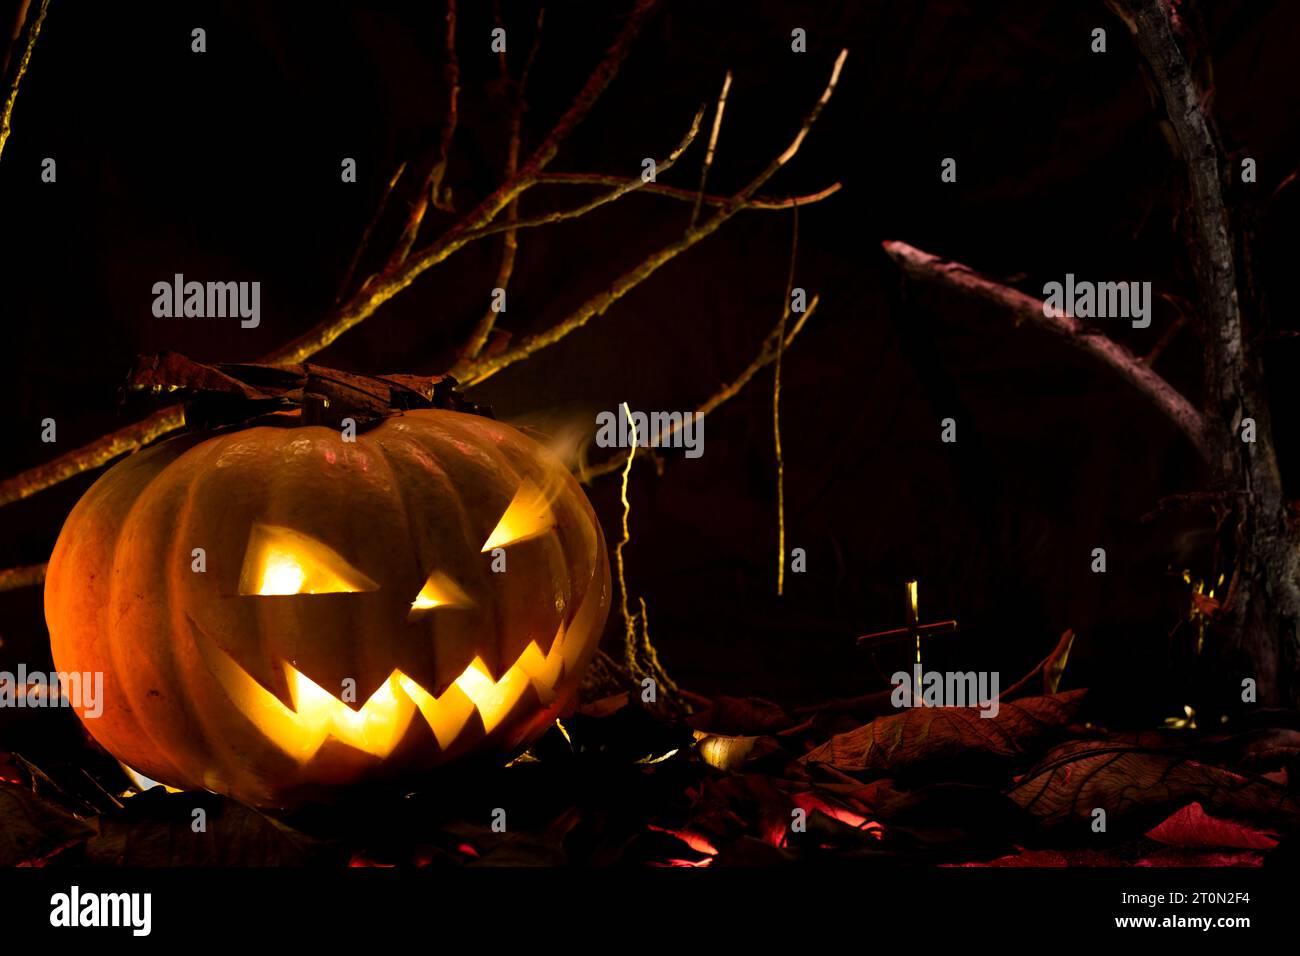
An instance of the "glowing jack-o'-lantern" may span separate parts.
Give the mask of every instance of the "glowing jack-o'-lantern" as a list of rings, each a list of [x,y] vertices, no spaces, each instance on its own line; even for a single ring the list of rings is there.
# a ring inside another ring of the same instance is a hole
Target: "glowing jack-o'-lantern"
[[[542,733],[572,696],[604,626],[611,592],[605,542],[588,500],[558,460],[518,430],[486,418],[445,410],[419,410],[388,418],[348,442],[333,428],[267,425],[172,439],[125,459],[97,481],[69,515],[49,564],[44,605],[57,668],[106,674],[103,715],[83,720],[93,736],[125,764],[156,780],[181,788],[208,788],[264,807],[290,805],[366,779],[401,777],[475,754],[510,754]]]

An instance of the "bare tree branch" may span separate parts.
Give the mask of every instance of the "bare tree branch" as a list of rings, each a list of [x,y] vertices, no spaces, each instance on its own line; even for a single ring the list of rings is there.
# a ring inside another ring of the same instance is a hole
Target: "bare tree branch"
[[[610,192],[574,209],[557,211],[528,219],[509,218],[506,222],[489,225],[466,234],[463,238],[467,242],[502,233],[514,239],[521,229],[534,228],[578,218],[643,187],[647,183],[639,177],[629,179]],[[494,324],[496,312],[490,307],[460,351],[460,357],[451,374],[456,375],[456,369],[468,367],[480,353]],[[686,135],[674,150],[663,160],[657,163],[655,169],[656,175],[671,168],[697,136],[703,113],[703,107],[696,114]],[[487,315],[493,316],[493,321],[487,321]],[[508,261],[513,264],[513,252]],[[503,269],[507,260],[503,259]],[[500,284],[496,288],[505,288]]]
[[[561,340],[596,316],[602,315],[613,304],[676,256],[716,231],[747,203],[755,192],[796,155],[806,136],[833,94],[848,51],[841,51],[834,64],[828,84],[789,145],[759,175],[732,197],[710,218],[677,241],[656,251],[631,270],[619,277],[610,287],[587,300],[577,310],[548,330],[534,335],[501,355],[484,357],[452,373],[468,385],[476,384],[505,368]]]
[[[536,183],[538,176],[553,159],[563,141],[586,116],[617,73],[640,29],[658,4],[658,0],[639,0],[621,31],[574,101],[516,175],[508,180],[431,245],[407,258],[405,262],[382,274],[332,315],[265,358],[267,362],[289,364],[300,362],[325,348],[343,334],[370,316],[383,304],[408,286],[426,270],[445,259],[465,245],[464,235],[493,221],[516,197]]]
[[[44,464],[0,482],[0,506],[25,498],[84,471],[98,467],[163,435],[184,426],[184,409],[178,405],[159,410],[148,417]]]
[[[372,233],[381,219],[393,192],[405,171],[407,164],[404,160],[396,169],[381,197],[374,213],[364,230],[360,241],[349,263],[339,286],[335,299],[336,306],[347,293],[361,260],[368,248]]]
[[[26,587],[38,585],[44,581],[48,564],[40,564],[0,570],[0,592],[20,589]]]
[[[0,156],[2,156],[6,142],[10,135],[12,114],[16,101],[20,84],[26,73],[49,6],[49,0],[41,0],[38,10],[28,29],[26,42],[2,106],[0,106]]]
[[[459,117],[460,70],[456,46],[457,9],[455,0],[446,0],[443,79],[447,87],[447,105],[436,154],[430,164],[405,226],[386,268],[392,268],[404,262],[416,240],[429,206],[449,212],[451,207],[442,198],[443,182]]]
[[[1200,454],[1208,461],[1212,455],[1211,442],[1201,413],[1162,377],[1126,348],[1103,335],[1090,332],[1076,318],[1046,309],[1042,301],[982,276],[964,265],[946,260],[899,241],[887,241],[882,244],[886,252],[910,277],[938,284],[997,306],[1014,318],[1017,324],[1026,322],[1052,333],[1073,347],[1100,360],[1145,394],[1191,441]]]
[[[556,211],[527,219],[493,224],[465,233],[462,238],[467,242],[506,232],[549,225],[581,217],[601,206],[617,200],[628,194],[646,187],[650,184],[638,177],[631,177],[619,184],[614,190],[573,209]],[[696,138],[704,111],[702,107],[694,116],[690,127],[684,137],[666,158],[656,163],[655,170],[656,175],[670,169]]]
[[[795,205],[804,206],[819,202],[837,193],[843,186],[837,182],[817,192],[800,196],[751,198],[742,206],[743,210],[781,211],[789,209]],[[538,184],[583,185],[598,185],[617,186],[630,181],[630,177],[591,173],[546,173],[538,177]],[[682,201],[693,202],[700,196],[699,192],[661,184],[653,183],[644,186],[639,192],[662,196]],[[732,201],[733,197],[706,193],[702,198],[703,204],[716,207],[725,205]]]
[[[798,247],[798,205],[793,209],[792,240],[789,270],[781,316],[777,328],[772,401],[773,433],[777,483],[778,557],[777,594],[783,596],[785,560],[785,517],[784,458],[781,440],[780,419],[781,375],[785,328],[791,311]]]
[[[540,45],[545,9],[539,10],[531,46],[516,87],[512,105],[504,176],[508,181],[517,172],[522,140],[522,125],[527,106],[526,92],[529,75]],[[458,357],[457,362],[466,362],[478,356],[486,345],[494,327],[498,313],[489,305],[484,311]],[[494,288],[506,290],[511,280],[518,249],[517,229],[509,229],[503,236],[502,251]],[[519,199],[515,197],[505,208],[506,223],[517,223]],[[504,50],[500,54],[502,81],[508,86],[510,79],[507,56]],[[494,4],[496,23],[504,29],[499,0]]]
[[[707,177],[713,162],[728,95],[732,80],[732,75],[729,69],[725,75],[723,84],[716,106],[713,124],[704,161],[702,165],[699,185],[688,228],[695,228],[706,191]]]

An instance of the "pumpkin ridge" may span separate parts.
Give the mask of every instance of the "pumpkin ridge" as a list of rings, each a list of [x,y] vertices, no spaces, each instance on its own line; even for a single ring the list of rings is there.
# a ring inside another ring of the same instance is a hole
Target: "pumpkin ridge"
[[[186,496],[175,525],[176,531],[172,544],[177,553],[172,555],[168,567],[180,578],[186,563],[182,558],[185,544],[195,542],[194,516],[198,503],[198,479],[212,472],[211,463],[226,451],[228,438],[218,435],[213,441],[198,447],[207,449],[207,455],[191,463],[185,484]],[[183,707],[193,716],[189,724],[202,741],[191,743],[191,750],[201,752],[208,766],[216,764],[221,774],[239,773],[234,756],[225,742],[225,736],[213,727],[213,717],[201,701],[197,701],[189,694],[180,695]],[[179,683],[189,686],[198,651],[191,636],[189,615],[173,598],[175,592],[169,579],[167,591],[169,619],[173,633],[166,649],[173,662]],[[181,456],[172,465],[178,466],[185,456]],[[194,546],[210,547],[205,543]]]
[[[133,649],[122,645],[129,636],[117,626],[126,610],[121,603],[122,588],[118,586],[119,567],[131,565],[130,556],[123,554],[124,533],[135,522],[144,522],[141,515],[150,499],[150,492],[187,458],[196,457],[208,458],[206,444],[200,443],[187,448],[169,462],[138,488],[115,530],[111,555],[108,618],[111,622],[109,649],[114,681],[132,709],[139,715],[140,732],[150,744],[150,760],[163,762],[172,773],[158,774],[150,768],[150,775],[192,785],[193,781],[172,757],[173,749],[159,739],[159,733],[170,728],[154,726],[155,722],[147,719],[147,701],[137,694],[130,657]],[[170,640],[152,642],[148,657],[169,672],[171,687],[179,684],[180,669]],[[155,574],[155,587],[166,608],[165,619],[170,623],[172,618],[171,577],[165,565],[161,575],[157,574],[156,556],[152,553],[145,556]],[[172,693],[188,720],[187,724],[194,724],[198,717],[187,698]],[[185,482],[185,501],[190,497],[189,483]],[[142,688],[140,692],[147,695],[148,691]]]
[[[98,577],[103,599],[98,615],[88,621],[76,620],[70,626],[82,636],[90,630],[89,641],[97,650],[91,654],[105,674],[106,685],[115,678],[116,664],[110,606],[115,557],[124,519],[139,498],[143,486],[156,479],[172,462],[162,463],[142,480],[141,471],[162,455],[154,448],[129,457],[120,464],[126,467],[115,475],[110,471],[96,481],[69,515],[68,524],[77,527],[81,533],[58,542],[52,554],[47,580],[60,581],[68,573],[77,581],[82,580],[86,523],[94,530],[112,535],[102,548],[107,558],[107,573],[101,566]],[[112,716],[91,735],[112,752],[124,751],[133,737],[143,732],[143,719],[139,710],[124,693],[118,696],[120,703],[100,717]],[[51,640],[55,667],[60,670],[83,670],[84,666],[73,648],[68,647],[66,640]],[[129,500],[116,520],[99,517],[96,511],[120,489]],[[47,588],[47,605],[58,605],[59,594]],[[56,625],[47,609],[47,623],[53,636]],[[74,562],[69,573],[64,570],[64,564]]]

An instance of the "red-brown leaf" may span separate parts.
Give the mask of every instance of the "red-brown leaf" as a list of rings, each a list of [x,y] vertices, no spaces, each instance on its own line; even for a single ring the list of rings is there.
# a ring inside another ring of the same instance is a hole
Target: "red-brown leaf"
[[[842,771],[898,772],[931,762],[941,762],[967,757],[1015,758],[1032,751],[1047,735],[1069,724],[1077,713],[1085,691],[1077,690],[1046,697],[1035,697],[1001,705],[996,717],[982,717],[979,708],[914,708],[892,716],[879,718],[853,731],[837,735],[804,756],[808,763],[828,763]]]
[[[1010,797],[1037,817],[1045,828],[1074,827],[1085,833],[1097,807],[1106,811],[1109,832],[1142,832],[1193,800],[1200,801],[1214,816],[1248,821],[1259,827],[1300,825],[1300,805],[1287,795],[1285,788],[1268,780],[1196,761],[1180,751],[1153,750],[1094,740],[1069,742],[1054,749],[1009,792]]]

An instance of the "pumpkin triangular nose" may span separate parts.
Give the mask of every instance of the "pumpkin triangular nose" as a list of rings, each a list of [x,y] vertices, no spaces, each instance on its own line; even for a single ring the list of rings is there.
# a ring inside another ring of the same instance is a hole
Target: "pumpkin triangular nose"
[[[472,606],[474,602],[452,578],[443,572],[435,570],[430,575],[423,587],[412,603],[408,620],[412,620],[422,612],[446,607],[465,608]]]

